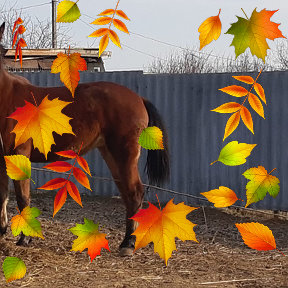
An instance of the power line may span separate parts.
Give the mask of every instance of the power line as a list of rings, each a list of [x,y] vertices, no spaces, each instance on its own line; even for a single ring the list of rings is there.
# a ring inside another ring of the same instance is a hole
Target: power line
[[[51,5],[51,2],[46,2],[44,3],[35,5],[27,6],[20,8],[12,9],[4,11],[2,11],[0,12],[1,14],[9,12],[12,10],[23,10],[33,8],[42,6],[50,4],[48,5]]]

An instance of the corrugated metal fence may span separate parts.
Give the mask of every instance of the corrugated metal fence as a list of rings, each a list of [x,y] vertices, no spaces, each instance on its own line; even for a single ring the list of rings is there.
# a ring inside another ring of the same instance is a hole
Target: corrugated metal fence
[[[262,165],[269,172],[274,168],[278,168],[272,174],[280,179],[280,193],[275,199],[267,195],[264,200],[250,206],[260,209],[288,210],[288,112],[288,72],[263,72],[258,81],[264,87],[267,103],[264,108],[265,114],[265,120],[255,112],[251,112],[254,124],[254,136],[241,122],[236,131],[223,142],[224,129],[228,118],[230,114],[221,114],[209,111],[227,102],[237,102],[241,103],[242,99],[235,98],[218,90],[228,85],[237,84],[248,88],[249,86],[234,79],[231,74],[154,75],[144,74],[140,72],[113,72],[97,73],[81,72],[81,82],[104,81],[116,82],[129,88],[152,101],[162,115],[168,131],[171,160],[171,175],[170,182],[163,187],[200,197],[200,192],[205,192],[223,186],[227,186],[236,192],[239,198],[246,200],[245,191],[247,180],[242,174],[246,169]],[[240,166],[230,167],[218,162],[210,167],[210,163],[217,159],[222,148],[233,139],[242,143],[257,144],[246,163]],[[62,86],[58,75],[47,72],[39,72],[37,73],[21,73],[21,75],[29,79],[33,84],[41,86]],[[110,172],[97,150],[87,153],[86,158],[93,174],[102,177],[111,178]],[[161,201],[167,201],[175,196],[174,204],[183,201],[189,204],[198,205],[204,203],[189,197],[178,196],[165,192],[150,189],[146,196],[147,201],[156,201],[155,191]],[[91,179],[90,183],[94,194],[101,195],[119,195],[114,182]],[[46,173],[33,171],[32,176],[36,183],[37,188],[56,176],[51,172]],[[140,161],[140,169],[143,182],[147,183],[147,178],[143,171],[146,159],[146,151],[143,152]],[[90,192],[81,186],[77,186],[81,192]],[[244,73],[255,78],[258,74]],[[42,164],[34,164],[33,167],[42,167]],[[246,107],[252,110],[247,101]]]

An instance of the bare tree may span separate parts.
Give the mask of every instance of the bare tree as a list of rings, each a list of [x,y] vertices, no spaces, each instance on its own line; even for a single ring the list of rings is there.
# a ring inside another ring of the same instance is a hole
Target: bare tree
[[[153,73],[189,73],[187,74],[196,73],[210,73],[233,72],[252,72],[261,70],[263,71],[288,70],[288,48],[287,41],[276,42],[276,50],[268,50],[268,55],[265,62],[255,56],[251,55],[250,51],[246,51],[235,59],[235,57],[229,57],[213,55],[211,52],[207,53],[203,53],[196,48],[192,49],[185,49],[180,53],[173,53],[164,59],[157,59],[152,62],[148,68],[148,72]]]
[[[49,19],[41,20],[36,17],[30,17],[27,13],[19,12],[19,10],[15,10],[17,6],[16,3],[8,8],[4,3],[0,9],[0,23],[5,22],[5,32],[3,37],[2,44],[7,48],[11,48],[13,39],[12,32],[14,23],[20,16],[24,22],[24,25],[26,29],[25,34],[24,32],[23,37],[27,44],[28,48],[34,49],[47,48],[52,48],[52,24]],[[57,26],[57,44],[58,48],[66,48],[70,45],[71,47],[75,47],[75,42],[72,42],[72,37],[68,35],[69,29]]]

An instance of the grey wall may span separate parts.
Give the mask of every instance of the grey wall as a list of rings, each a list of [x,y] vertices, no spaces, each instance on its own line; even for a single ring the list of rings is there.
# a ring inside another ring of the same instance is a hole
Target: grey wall
[[[237,130],[223,142],[225,126],[230,114],[222,114],[209,111],[227,102],[236,102],[241,103],[242,99],[233,97],[218,90],[228,85],[237,84],[245,87],[249,86],[234,79],[231,75],[241,75],[241,73],[234,74],[154,75],[144,75],[140,72],[113,72],[97,73],[81,72],[81,82],[104,81],[111,81],[124,85],[152,101],[158,109],[162,115],[168,131],[171,160],[171,180],[164,187],[188,194],[203,197],[199,194],[225,185],[235,191],[238,196],[246,201],[245,190],[247,179],[241,174],[249,168],[261,165],[269,172],[274,168],[278,168],[272,174],[280,179],[280,193],[275,199],[267,195],[264,200],[249,206],[261,209],[279,209],[288,211],[288,154],[287,150],[288,138],[288,72],[268,72],[262,73],[258,81],[264,88],[268,105],[264,105],[265,120],[252,110],[247,101],[246,105],[251,113],[254,124],[254,135],[246,128],[241,120]],[[257,144],[246,163],[240,166],[230,167],[218,162],[211,166],[209,164],[218,158],[221,149],[228,143],[235,140],[241,143]],[[41,86],[63,86],[58,74],[52,74],[48,72],[40,72],[36,73],[22,73],[21,75],[29,79],[33,84]],[[92,151],[85,157],[89,163],[90,169],[94,175],[111,178],[109,170],[97,151]],[[156,200],[155,191],[161,201],[167,201],[174,197],[177,204],[181,201],[195,205],[204,204],[204,202],[183,196],[176,196],[170,193],[152,190],[145,196],[148,201]],[[90,184],[95,195],[119,195],[113,182],[91,179]],[[36,188],[57,176],[53,173],[33,172],[32,177],[36,183]],[[147,184],[147,176],[142,173],[146,159],[146,152],[143,148],[140,166],[143,181]],[[86,188],[78,186],[81,192],[90,193]],[[255,78],[258,74],[244,73]],[[36,167],[42,167],[43,165],[32,164]],[[240,201],[235,204],[242,205]]]

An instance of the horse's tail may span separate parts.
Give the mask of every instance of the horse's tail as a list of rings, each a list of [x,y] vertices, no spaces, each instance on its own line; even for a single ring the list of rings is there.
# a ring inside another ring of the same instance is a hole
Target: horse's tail
[[[163,121],[157,109],[151,102],[146,99],[142,98],[146,109],[148,114],[149,119],[148,126],[155,126],[161,129],[163,133],[163,142],[164,150],[148,150],[147,163],[146,161],[145,170],[147,173],[150,184],[154,184],[158,185],[162,183],[169,178],[170,170],[169,156],[168,145],[168,138],[165,126],[164,127]]]

